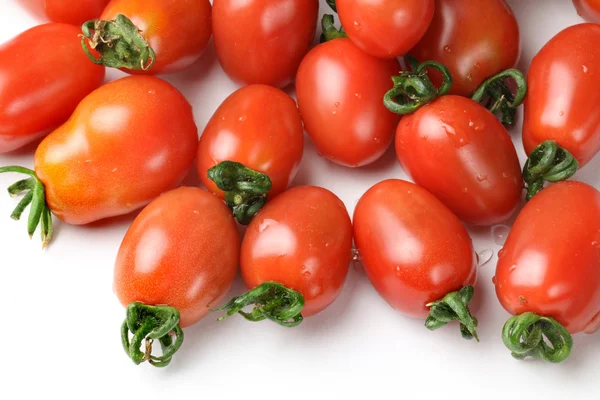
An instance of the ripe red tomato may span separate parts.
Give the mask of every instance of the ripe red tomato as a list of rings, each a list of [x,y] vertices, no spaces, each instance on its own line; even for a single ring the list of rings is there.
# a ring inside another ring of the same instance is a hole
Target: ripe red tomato
[[[387,59],[395,58],[403,55],[416,45],[426,32],[432,20],[434,13],[434,0],[383,1],[375,2],[368,0],[337,0],[336,5],[340,20],[345,32],[355,45],[372,56]]]
[[[231,78],[244,84],[265,84],[276,87],[284,87],[292,82],[301,61],[312,45],[316,30],[319,4],[319,0],[249,0],[240,2],[236,0],[213,0],[213,19],[214,41],[219,61],[224,70]]]
[[[398,126],[396,137],[396,150],[398,159],[406,172],[413,178],[414,182],[428,190],[442,201],[464,222],[475,225],[489,225],[504,221],[512,215],[521,200],[522,190],[522,174],[516,150],[506,130],[493,114],[477,103],[465,97],[449,95],[439,98],[411,114],[404,116]]]
[[[553,140],[572,154],[582,167],[588,163],[600,149],[600,110],[597,106],[600,101],[600,82],[597,75],[600,71],[600,52],[597,47],[600,40],[600,25],[587,23],[572,26],[559,33],[548,42],[533,59],[528,74],[529,91],[526,99],[523,130],[523,141],[526,152],[530,154],[542,141]]]
[[[51,21],[66,23],[80,26],[85,22],[99,17],[103,10],[110,0],[80,0],[76,1],[64,0],[43,0],[45,9],[46,14]],[[41,4],[42,0],[38,0]]]
[[[242,88],[230,95],[215,112],[205,129],[200,139],[197,156],[197,168],[203,184],[212,192],[223,198],[223,193],[208,176],[208,170],[224,161],[234,161],[254,170],[268,175],[272,182],[271,197],[286,189],[295,176],[302,158],[304,142],[302,122],[295,101],[281,90],[269,86],[256,84]]]
[[[575,6],[579,15],[583,18],[591,22],[600,23],[600,0],[572,0]]]
[[[505,0],[436,0],[434,17],[427,32],[419,43],[410,51],[411,55],[422,61],[433,60],[446,65],[455,79],[450,93],[470,97],[477,88],[488,78],[502,71],[516,66],[521,51],[519,28],[515,16]],[[432,81],[437,84],[441,82],[441,75],[435,71],[431,71]]]
[[[104,77],[104,68],[90,63],[82,52],[79,37],[80,30],[67,24],[50,23],[31,28],[0,47],[0,153],[11,151],[21,147],[48,133],[67,120],[80,101],[87,95],[102,84]]]
[[[384,94],[394,86],[391,77],[399,73],[400,66],[397,60],[381,60],[362,52],[348,39],[336,39],[317,46],[306,55],[299,68],[296,85],[298,103],[305,129],[313,140],[320,154],[341,165],[356,167],[372,163],[383,155],[392,142],[394,129],[398,122],[399,116],[387,110],[383,103]]]

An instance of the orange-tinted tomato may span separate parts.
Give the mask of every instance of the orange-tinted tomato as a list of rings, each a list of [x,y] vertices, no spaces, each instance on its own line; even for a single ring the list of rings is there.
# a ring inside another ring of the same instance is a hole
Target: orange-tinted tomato
[[[424,319],[430,311],[427,304],[439,300],[449,293],[475,283],[477,276],[477,257],[473,250],[472,242],[465,228],[454,214],[432,194],[418,185],[400,180],[388,180],[375,185],[364,194],[357,204],[354,215],[354,239],[367,276],[381,296],[394,308],[406,315]]]
[[[103,86],[93,92],[81,102],[70,119],[41,142],[35,155],[35,172],[46,188],[46,199],[49,207],[58,218],[70,224],[84,224],[104,218],[125,214],[140,208],[162,193],[176,187],[184,178],[193,164],[197,143],[197,130],[190,105],[177,89],[161,79],[149,76],[134,76],[117,80]]]
[[[305,297],[305,306],[301,313],[304,317],[316,314],[330,305],[340,293],[346,278],[351,257],[352,241],[352,224],[344,204],[331,192],[323,188],[308,186],[300,186],[288,190],[269,202],[265,206],[251,222],[242,243],[241,256],[241,271],[244,282],[251,289],[265,282],[275,281],[299,292]]]
[[[469,96],[488,78],[502,71],[516,66],[520,55],[520,36],[518,24],[514,15],[508,4],[503,0],[436,0],[433,21],[423,38],[409,54],[421,61],[434,60],[446,65],[452,74],[454,81],[450,94]],[[441,74],[432,71],[431,76],[435,83],[441,83]]]
[[[79,0],[75,1],[69,0],[39,0],[39,2],[44,1],[45,7],[45,11],[49,19],[56,22],[61,22],[80,26],[86,21],[98,18],[110,0]]]
[[[213,19],[214,41],[219,61],[225,72],[233,79],[244,84],[265,84],[276,87],[284,87],[292,82],[301,61],[312,45],[316,30],[319,4],[319,0],[248,0],[244,1],[230,0],[214,0],[213,9]]]
[[[336,4],[341,22],[348,37],[362,50],[378,58],[390,59],[403,55],[416,45],[426,32],[432,20],[434,13],[434,0],[377,1],[367,0],[337,0]]]
[[[522,174],[516,151],[510,137],[505,129],[492,113],[474,101],[464,97],[449,95],[440,98],[405,117],[399,123],[396,136],[396,148],[398,159],[407,173],[411,175],[414,181],[428,190],[442,201],[464,222],[476,225],[488,225],[500,222],[510,217],[520,202],[522,193]]]
[[[600,23],[600,0],[572,0],[575,6],[579,15],[583,18],[591,22]]]
[[[269,176],[273,185],[270,194],[275,195],[286,189],[295,176],[302,158],[304,144],[302,123],[295,101],[281,90],[269,86],[256,84],[242,88],[230,95],[217,110],[206,127],[200,139],[197,156],[197,168],[203,184],[212,192],[222,197],[223,193],[208,177],[208,170],[223,161],[233,161],[241,163],[250,168]]]
[[[306,131],[312,138],[320,154],[341,165],[356,167],[372,163],[383,155],[392,142],[394,129],[398,122],[399,116],[387,110],[383,103],[384,94],[393,87],[392,76],[399,74],[400,66],[397,60],[381,60],[362,52],[348,39],[336,39],[317,46],[309,52],[302,62],[298,71],[296,86],[298,103]]]
[[[567,181],[554,184],[538,193],[521,211],[508,236],[505,246],[499,253],[499,259],[494,280],[498,298],[505,309],[512,314],[530,312],[554,318],[572,333],[583,331],[590,333],[597,331],[600,326],[600,193],[592,187],[576,181]]]
[[[46,134],[67,120],[80,101],[103,83],[105,68],[90,62],[82,51],[79,36],[80,30],[70,25],[57,23],[50,23],[31,28],[0,47],[0,153],[14,150]]]
[[[162,195],[149,204],[139,215],[129,229],[120,247],[116,262],[114,276],[114,289],[121,303],[125,306],[132,302],[140,302],[151,305],[167,305],[175,308],[181,313],[180,326],[185,327],[193,324],[206,315],[211,307],[215,307],[228,291],[238,270],[240,240],[235,221],[224,203],[208,192],[198,188],[181,187]]]
[[[599,77],[600,71],[600,25],[587,23],[576,25],[565,29],[550,40],[533,59],[528,75],[528,94],[525,101],[525,112],[523,130],[523,141],[526,152],[530,154],[542,141],[553,140],[572,154],[582,166],[589,162],[600,149],[600,81]]]

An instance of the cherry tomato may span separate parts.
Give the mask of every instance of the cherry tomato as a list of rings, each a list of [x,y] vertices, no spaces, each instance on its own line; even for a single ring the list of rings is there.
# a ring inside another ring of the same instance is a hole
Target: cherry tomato
[[[350,39],[362,50],[375,57],[389,59],[404,55],[422,38],[431,23],[434,13],[434,0],[424,0],[384,1],[373,2],[372,0],[337,0],[336,4],[338,13],[344,30]]]
[[[332,193],[326,189],[309,186],[301,186],[287,190],[266,204],[250,224],[242,243],[241,256],[241,271],[243,279],[248,288],[252,289],[265,282],[277,282],[304,295],[305,305],[301,315],[310,317],[328,307],[337,297],[341,291],[346,278],[351,257],[352,241],[352,224],[344,204]]]
[[[48,17],[51,21],[60,22],[81,26],[85,22],[99,17],[103,10],[110,0],[80,0],[76,1],[64,0],[37,0],[41,3],[44,2],[45,11]]]
[[[80,30],[67,24],[50,23],[31,28],[0,47],[0,153],[11,151],[21,147],[46,134],[67,120],[80,101],[87,95],[102,84],[104,77],[104,68],[90,63],[82,52],[79,37]]]
[[[514,14],[505,0],[436,0],[434,17],[427,32],[419,43],[410,51],[410,55],[421,61],[434,60],[447,66],[453,75],[454,82],[450,93],[470,97],[477,88],[487,79],[502,71],[516,66],[521,52],[519,27]],[[436,84],[441,82],[441,75],[432,70],[431,77]]]
[[[387,110],[383,103],[384,94],[394,86],[391,77],[398,74],[400,66],[397,60],[381,60],[362,52],[348,39],[336,39],[317,46],[309,52],[302,62],[298,71],[296,86],[298,103],[305,129],[313,140],[320,154],[341,165],[356,167],[372,163],[383,155],[392,142],[394,129],[398,122],[399,116]]]
[[[600,23],[600,0],[572,0],[575,6],[579,15],[583,18],[591,22]]]
[[[489,225],[503,221],[510,217],[520,202],[522,193],[522,173],[515,148],[506,130],[493,114],[477,103],[465,97],[449,95],[439,98],[413,113],[402,118],[398,126],[396,137],[396,148],[397,156],[405,171],[412,176],[413,180],[436,196],[454,212],[464,222],[476,225]]]
[[[224,70],[231,78],[244,84],[265,84],[276,87],[284,87],[292,82],[301,61],[312,45],[316,30],[319,4],[319,0],[249,0],[240,2],[236,0],[214,0],[213,9],[213,19],[214,41],[219,61]]]
[[[272,182],[271,195],[275,195],[286,189],[295,176],[302,158],[304,144],[302,123],[295,101],[281,90],[269,86],[256,84],[242,88],[230,95],[217,110],[206,127],[200,139],[197,156],[197,168],[203,184],[212,192],[223,198],[223,193],[208,177],[208,170],[224,161],[234,161],[254,170],[268,175]]]
[[[529,91],[526,99],[523,130],[523,141],[526,152],[530,154],[542,141],[553,140],[572,154],[582,167],[588,163],[600,149],[600,110],[597,106],[600,101],[600,82],[597,75],[600,71],[600,52],[598,45],[600,38],[600,25],[592,24],[580,24],[565,29],[550,40],[533,59],[528,74]]]

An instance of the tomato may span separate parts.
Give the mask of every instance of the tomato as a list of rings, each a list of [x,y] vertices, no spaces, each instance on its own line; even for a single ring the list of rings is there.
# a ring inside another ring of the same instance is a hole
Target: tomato
[[[110,0],[80,0],[76,1],[62,0],[43,0],[44,2],[45,11],[49,19],[56,22],[61,22],[80,26],[85,22],[99,17],[103,10]]]
[[[348,39],[336,39],[317,46],[309,52],[302,62],[298,71],[296,86],[298,103],[305,129],[313,140],[319,153],[325,157],[341,165],[356,167],[372,163],[383,155],[392,142],[394,129],[398,122],[399,116],[387,110],[382,101],[384,94],[393,87],[392,76],[398,74],[400,66],[397,60],[381,60],[362,52]]]
[[[583,18],[591,22],[600,23],[600,0],[572,0],[575,6],[579,15]]]
[[[213,20],[214,42],[219,62],[229,77],[243,84],[265,84],[276,87],[284,87],[292,82],[301,61],[312,45],[316,30],[319,4],[319,0],[249,0],[240,2],[236,0],[213,0]]]
[[[209,0],[112,0],[107,6],[98,20],[92,21],[84,26],[84,33],[93,48],[97,49],[102,55],[100,59],[90,56],[94,60],[108,66],[123,68],[128,72],[160,74],[176,72],[190,67],[202,54],[208,43],[212,33],[211,22],[211,5]],[[118,28],[121,34],[114,34]],[[113,21],[106,25],[106,21]]]
[[[506,130],[493,114],[477,103],[465,97],[446,95],[419,109],[414,113],[403,117],[398,126],[396,134],[396,150],[398,159],[406,172],[413,178],[414,182],[424,187],[441,200],[445,204],[464,222],[475,225],[489,225],[504,221],[511,216],[520,203],[522,192],[522,173],[515,148]]]
[[[78,29],[70,25],[55,23],[49,23],[29,29],[0,47],[0,104],[0,153],[11,151],[21,147],[48,133],[67,120],[80,101],[88,94],[101,85],[104,79],[104,68],[90,63],[81,51]]]
[[[600,149],[600,111],[596,105],[600,102],[600,82],[597,78],[600,68],[600,52],[597,45],[600,40],[600,25],[592,24],[579,24],[565,29],[550,40],[533,59],[528,74],[528,83],[529,89],[525,104],[523,131],[523,141],[526,153],[530,154],[542,141],[553,140],[573,155],[582,167],[588,163]]]
[[[286,189],[295,176],[301,161],[303,152],[303,131],[302,122],[295,101],[281,90],[269,86],[257,84],[239,89],[226,99],[211,118],[200,139],[197,156],[197,168],[203,184],[212,192],[223,198],[223,193],[208,176],[208,170],[224,161],[233,161],[241,163],[247,167],[268,175],[272,182],[270,195],[274,196]]]
[[[436,0],[434,17],[428,30],[420,42],[410,51],[410,55],[421,61],[434,60],[446,65],[452,73],[454,84],[450,93],[470,97],[473,93],[486,79],[514,66],[518,63],[521,49],[518,23],[509,5],[503,0]],[[441,76],[432,70],[431,76],[436,84],[441,82]]]
[[[431,23],[434,13],[434,0],[420,0],[384,1],[374,2],[370,0],[337,0],[336,4],[338,13],[345,32],[357,47],[375,57],[389,59],[404,55],[422,38]]]

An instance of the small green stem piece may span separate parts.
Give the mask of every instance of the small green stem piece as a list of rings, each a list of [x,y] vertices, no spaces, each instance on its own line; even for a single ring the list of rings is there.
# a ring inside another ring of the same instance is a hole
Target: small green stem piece
[[[476,318],[471,315],[468,305],[473,296],[474,292],[473,286],[466,286],[458,291],[452,292],[448,294],[441,300],[428,304],[430,308],[430,313],[425,322],[425,326],[430,330],[435,330],[443,326],[452,321],[456,320],[460,322],[460,330],[463,337],[469,340],[475,338],[478,342],[479,340],[476,330],[478,323]]]
[[[298,292],[275,282],[265,282],[241,296],[235,297],[223,306],[213,311],[222,311],[227,310],[226,314],[218,320],[222,321],[233,314],[238,313],[250,321],[256,322],[268,319],[284,327],[293,327],[299,325],[303,319],[301,312],[304,306],[304,297]],[[250,305],[254,305],[252,312],[244,312],[243,309]]]
[[[333,11],[337,13],[337,11],[336,0],[326,0],[326,2]]]
[[[322,29],[322,33],[320,37],[320,43],[322,43],[336,39],[341,38],[348,38],[342,26],[338,30],[335,26],[334,16],[329,14],[324,14],[321,23]]]
[[[527,91],[527,83],[526,79],[522,73],[515,69],[508,69],[486,80],[475,92],[472,97],[473,100],[483,105],[495,114],[499,111],[502,116],[502,123],[512,127],[515,123],[516,108],[524,101]],[[516,93],[512,92],[506,82],[508,79],[513,79],[516,84]]]
[[[566,180],[574,175],[579,168],[579,164],[569,151],[561,147],[554,141],[549,140],[543,142],[533,150],[526,162],[523,171],[523,177],[527,191],[527,200],[533,198],[537,193],[543,189],[545,182],[557,182]]]
[[[82,26],[83,36],[81,40],[81,44],[83,49],[87,55],[94,63],[110,67],[145,71],[151,68],[154,64],[156,60],[156,55],[154,51],[147,41],[143,36],[141,31],[124,15],[120,14],[113,20],[93,20],[85,22]],[[89,50],[88,46],[100,53],[100,58],[96,58]]]
[[[571,335],[564,326],[552,318],[547,317],[543,317],[531,312],[528,312],[509,319],[504,326],[502,332],[502,339],[507,348],[511,351],[514,358],[521,360],[529,356],[553,363],[560,363],[568,358],[572,350],[573,342]]]

